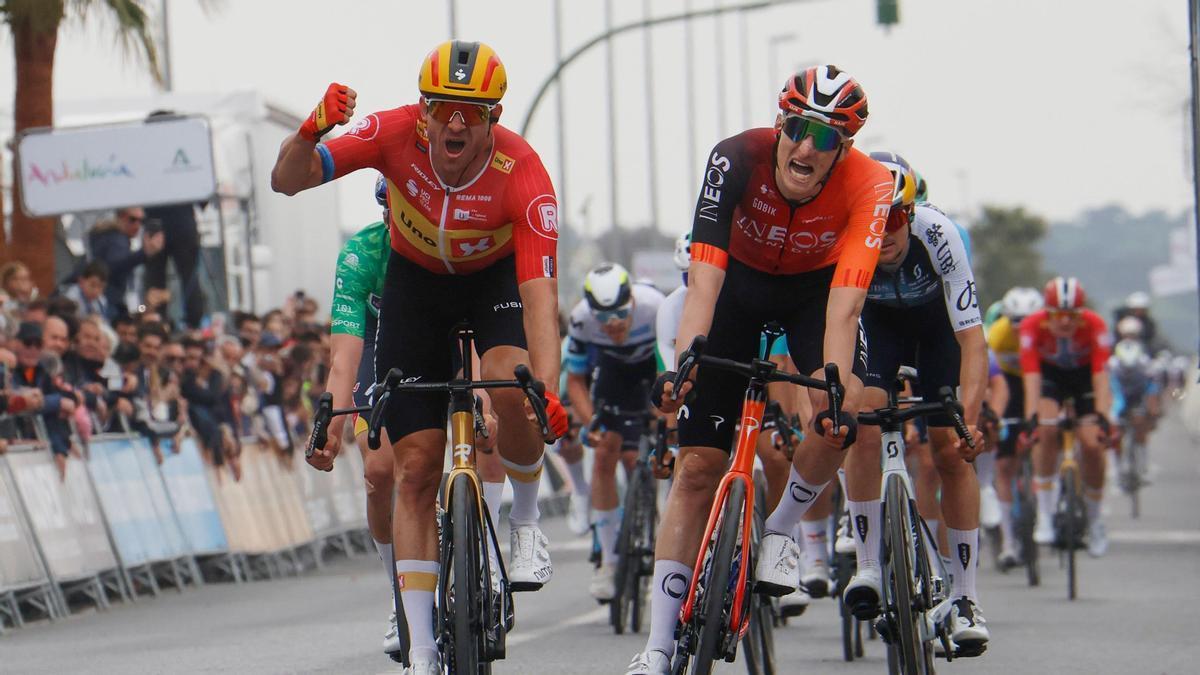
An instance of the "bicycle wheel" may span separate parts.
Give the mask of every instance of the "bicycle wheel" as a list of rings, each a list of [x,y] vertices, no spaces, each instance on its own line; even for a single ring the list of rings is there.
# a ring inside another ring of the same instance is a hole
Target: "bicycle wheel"
[[[700,629],[695,656],[692,660],[689,672],[693,675],[709,675],[716,661],[725,658],[722,647],[726,634],[726,623],[729,614],[728,609],[733,601],[731,581],[736,546],[738,542],[742,515],[745,502],[745,485],[736,479],[730,486],[723,509],[709,566],[709,573],[697,602],[700,610]]]
[[[915,602],[917,598],[914,589],[914,554],[913,529],[909,496],[901,478],[894,475],[889,477],[886,488],[884,501],[887,572],[885,582],[891,595],[889,605],[894,631],[891,636],[896,648],[900,672],[907,674],[923,673],[925,663],[921,653],[922,645],[917,623],[921,616]]]
[[[486,595],[483,585],[490,582],[482,578],[480,550],[481,532],[476,492],[468,476],[459,474],[452,485],[450,494],[452,542],[450,569],[453,577],[450,583],[451,607],[451,646],[447,651],[452,661],[450,672],[475,674],[490,672],[490,666],[482,660],[484,603]]]
[[[1140,471],[1143,460],[1142,455],[1145,451],[1144,445],[1131,440],[1126,451],[1129,456],[1126,465],[1126,481],[1131,501],[1131,518],[1140,518],[1140,489],[1142,482]]]
[[[847,662],[852,662],[855,657],[855,638],[856,622],[851,613],[848,606],[839,598],[838,602],[841,621],[842,638],[843,660]]]
[[[1067,558],[1067,599],[1074,599],[1079,595],[1079,581],[1075,563],[1075,554],[1082,542],[1082,534],[1084,534],[1085,514],[1084,499],[1079,493],[1079,476],[1072,467],[1062,472],[1062,494],[1058,508],[1060,516],[1060,540]]]
[[[774,660],[773,637],[774,610],[770,599],[752,593],[750,601],[750,624],[743,643],[748,675],[773,675],[777,672]]]
[[[625,501],[617,548],[618,556],[615,583],[616,592],[610,604],[610,622],[616,634],[622,634],[627,627],[635,633],[640,630],[643,589],[646,576],[643,561],[647,541],[653,542],[653,531],[647,532],[647,526],[652,527],[654,505],[651,481],[654,481],[647,466],[638,465],[631,474]]]

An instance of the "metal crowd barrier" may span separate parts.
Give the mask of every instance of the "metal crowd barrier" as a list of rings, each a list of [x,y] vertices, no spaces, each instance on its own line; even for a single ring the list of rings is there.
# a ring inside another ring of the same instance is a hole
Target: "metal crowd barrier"
[[[367,533],[361,459],[350,445],[331,473],[314,472],[297,456],[283,458],[253,442],[243,444],[241,481],[206,464],[195,439],[185,438],[178,449],[169,441],[162,441],[163,463],[157,464],[148,441],[134,434],[104,434],[91,437],[83,459],[71,457],[63,480],[44,442],[10,445],[8,453],[0,456],[0,633],[34,618],[59,619],[82,601],[104,610],[113,597],[135,601],[140,593],[157,595],[165,583],[179,589],[204,583],[204,577],[236,581],[292,575],[322,564],[329,550],[350,554],[372,549]]]

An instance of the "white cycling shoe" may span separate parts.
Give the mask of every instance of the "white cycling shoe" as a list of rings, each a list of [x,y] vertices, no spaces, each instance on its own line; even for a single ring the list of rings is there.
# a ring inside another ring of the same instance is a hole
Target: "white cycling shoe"
[[[1106,527],[1102,520],[1096,518],[1089,526],[1087,545],[1087,549],[1090,556],[1094,558],[1098,558],[1103,556],[1107,550],[1108,546],[1108,541]]]
[[[854,554],[856,551],[853,535],[849,524],[849,520],[847,516],[843,516],[840,520],[834,547],[835,553],[842,554]]]
[[[443,675],[443,670],[439,656],[435,653],[432,658],[422,657],[414,657],[411,662],[408,668],[404,670],[404,675]]]
[[[389,627],[385,635],[383,642],[383,649],[386,654],[391,654],[401,651],[401,646],[398,634],[398,626],[396,612],[392,610],[389,621]]]
[[[797,617],[803,614],[811,603],[811,596],[803,588],[799,588],[792,592],[779,598],[779,610],[781,615],[786,618]]]
[[[627,669],[626,675],[668,675],[671,666],[669,656],[658,650],[652,649],[636,654]]]
[[[799,563],[800,553],[799,547],[789,535],[776,533],[767,533],[762,539],[759,550],[759,555],[755,568],[756,592],[776,597],[784,596],[793,592],[799,587],[800,581]]]
[[[510,535],[510,558],[508,574],[511,590],[517,592],[538,590],[553,577],[553,570],[548,550],[548,541],[537,525],[513,525]]]
[[[805,570],[800,579],[801,587],[806,590],[810,597],[816,599],[827,597],[831,586],[831,579],[830,572],[827,562],[823,560],[812,562],[806,559]]]
[[[1053,515],[1039,512],[1037,518],[1035,529],[1033,535],[1034,542],[1040,545],[1050,545],[1055,543],[1056,539],[1056,535],[1053,524]]]
[[[567,516],[567,521],[568,527],[573,534],[580,536],[588,532],[590,527],[590,497],[572,493],[569,498],[569,506]]]
[[[611,601],[615,595],[615,574],[616,570],[615,565],[602,565],[594,570],[590,583],[589,588],[591,596],[599,602],[603,603]]]
[[[876,566],[860,567],[843,592],[843,602],[850,608],[851,612],[857,619],[865,621],[873,619],[879,616],[881,610],[882,584],[880,567]]]
[[[990,636],[983,613],[975,602],[965,597],[961,597],[954,601],[949,618],[951,629],[951,640],[955,648],[956,656],[979,656],[986,648]]]

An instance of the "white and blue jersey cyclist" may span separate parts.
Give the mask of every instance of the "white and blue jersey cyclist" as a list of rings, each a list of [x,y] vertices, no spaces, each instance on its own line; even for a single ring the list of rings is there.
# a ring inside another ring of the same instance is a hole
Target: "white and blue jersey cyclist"
[[[616,464],[624,458],[628,469],[633,455],[622,451],[636,448],[650,414],[650,391],[657,374],[655,320],[664,296],[650,285],[634,283],[625,269],[618,264],[604,263],[589,272],[585,279],[584,297],[570,313],[566,354],[567,390],[573,408],[586,425],[595,418],[596,427],[589,430],[588,438],[595,451],[590,496],[596,537],[600,553],[600,562],[590,583],[590,593],[597,601],[606,602],[614,598],[619,504],[616,483]]]

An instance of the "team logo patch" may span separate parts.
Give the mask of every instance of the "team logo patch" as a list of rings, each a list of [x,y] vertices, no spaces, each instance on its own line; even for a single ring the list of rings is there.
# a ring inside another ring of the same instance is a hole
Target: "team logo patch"
[[[497,151],[491,163],[492,167],[506,174],[510,174],[515,165],[515,160],[501,152]]]
[[[529,225],[534,232],[548,239],[557,240],[559,231],[557,212],[557,205],[553,194],[543,194],[533,199],[528,206],[526,215]]]
[[[415,197],[419,194],[420,189],[414,179],[409,179],[405,185],[406,189],[411,196]]]
[[[372,140],[377,135],[380,125],[377,117],[374,113],[355,121],[348,130],[346,135],[366,141]]]

